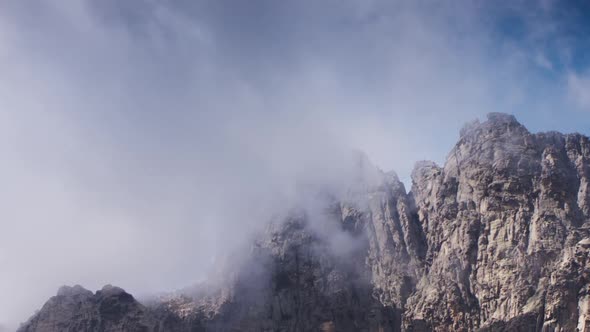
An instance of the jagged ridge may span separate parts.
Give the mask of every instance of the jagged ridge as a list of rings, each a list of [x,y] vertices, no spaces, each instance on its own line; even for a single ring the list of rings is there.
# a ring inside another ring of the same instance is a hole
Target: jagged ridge
[[[352,246],[345,252],[336,251],[330,238],[309,230],[306,213],[294,215],[284,222],[274,223],[253,247],[250,257],[213,289],[198,289],[182,296],[171,296],[144,306],[122,291],[92,293],[78,288],[62,290],[22,327],[21,331],[416,331],[590,331],[590,143],[587,137],[577,134],[544,133],[532,134],[511,115],[492,112],[484,123],[472,122],[461,129],[460,138],[442,167],[430,162],[418,162],[412,174],[412,187],[409,194],[394,174],[382,174],[379,183],[327,203],[325,214],[346,233]]]

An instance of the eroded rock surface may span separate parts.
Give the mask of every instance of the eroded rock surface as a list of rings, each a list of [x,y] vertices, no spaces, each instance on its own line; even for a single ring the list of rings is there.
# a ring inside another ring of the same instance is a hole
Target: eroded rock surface
[[[18,330],[19,332],[40,331],[107,331],[111,332],[120,331],[154,331],[158,323],[148,312],[146,308],[130,295],[120,288],[108,285],[94,294],[80,286],[69,287],[65,286],[59,289],[58,293],[47,302],[40,311],[36,314],[23,326]]]
[[[233,269],[214,285],[204,285],[178,295],[172,294],[142,305],[122,290],[110,287],[94,294],[79,287],[64,288],[19,330],[23,331],[557,331],[590,331],[590,140],[579,134],[542,133],[532,134],[511,115],[492,112],[484,123],[472,122],[461,129],[460,138],[442,167],[430,162],[418,162],[412,174],[412,187],[409,193],[393,173],[385,174],[373,168],[377,176],[343,197],[327,199],[322,213],[333,230],[319,233],[305,211],[294,213],[284,220],[273,222],[252,247],[248,258],[234,264]],[[362,167],[373,167],[362,161]]]

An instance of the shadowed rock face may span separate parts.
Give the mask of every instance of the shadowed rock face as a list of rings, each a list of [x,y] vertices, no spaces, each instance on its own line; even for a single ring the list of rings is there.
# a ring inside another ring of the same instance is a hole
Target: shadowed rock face
[[[132,295],[117,287],[108,285],[95,294],[79,286],[69,287],[65,286],[59,289],[58,294],[47,301],[43,308],[18,330],[23,332],[34,331],[122,331],[126,330],[139,331],[150,331],[156,324],[155,320],[146,312],[146,308],[135,300]]]
[[[247,258],[234,262],[217,281],[141,304],[121,289],[109,286],[95,294],[78,287],[62,289],[18,331],[548,331],[590,331],[590,140],[579,134],[542,133],[532,135],[511,115],[492,113],[484,123],[472,122],[463,128],[458,142],[442,167],[430,162],[418,162],[412,174],[412,187],[409,194],[395,175],[378,172],[378,181],[363,181],[343,198],[325,200],[324,219],[334,227],[333,234],[316,231],[306,213],[294,213],[284,221],[272,223],[253,245]],[[373,167],[362,161],[362,167]]]

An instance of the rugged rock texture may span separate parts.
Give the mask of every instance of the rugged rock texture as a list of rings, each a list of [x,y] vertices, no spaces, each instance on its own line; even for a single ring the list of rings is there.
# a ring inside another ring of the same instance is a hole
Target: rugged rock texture
[[[94,294],[78,287],[64,288],[22,327],[21,331],[582,331],[590,332],[590,140],[579,134],[540,133],[531,135],[512,115],[492,113],[484,123],[474,122],[463,127],[459,140],[442,167],[430,162],[418,162],[412,175],[413,184],[409,194],[394,174],[383,174],[361,160],[360,169],[371,169],[371,181],[362,177],[347,195],[326,198],[320,225],[308,211],[295,212],[283,222],[274,222],[253,246],[248,258],[234,263],[230,272],[214,285],[205,285],[143,305],[118,288],[107,288]]]
[[[590,170],[590,144],[587,137],[554,133],[531,134],[510,115],[490,113],[488,122],[471,124],[464,129],[461,137],[442,168],[430,163],[420,163],[414,171],[412,194],[427,241],[426,265],[428,270],[410,298],[404,319],[409,327],[417,321],[428,330],[449,331],[468,331],[500,321],[513,322],[521,316],[537,315],[535,330],[554,331],[571,331],[589,329],[586,322],[590,317],[577,307],[579,302],[587,304],[588,278],[587,248],[582,245],[589,237],[589,197],[588,178]]]
[[[23,332],[34,331],[142,331],[154,330],[158,322],[148,314],[146,308],[135,300],[132,295],[117,287],[108,285],[95,294],[79,286],[69,287],[65,286],[59,289],[58,294],[50,299],[37,314],[30,319],[28,323],[18,330]]]

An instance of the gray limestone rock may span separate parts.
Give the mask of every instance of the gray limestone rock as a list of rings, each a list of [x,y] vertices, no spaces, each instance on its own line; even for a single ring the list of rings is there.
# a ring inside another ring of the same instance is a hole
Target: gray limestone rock
[[[142,304],[119,288],[108,286],[94,294],[78,286],[63,288],[18,331],[412,331],[590,331],[590,140],[580,134],[531,133],[510,114],[492,113],[485,122],[474,121],[463,128],[457,143],[441,166],[429,161],[418,162],[412,174],[412,187],[409,194],[394,173],[383,173],[361,158],[359,177],[351,180],[352,188],[344,197],[327,197],[322,218],[330,231],[320,231],[306,210],[294,212],[284,220],[274,221],[252,246],[249,254],[228,265],[216,282],[198,286]]]

